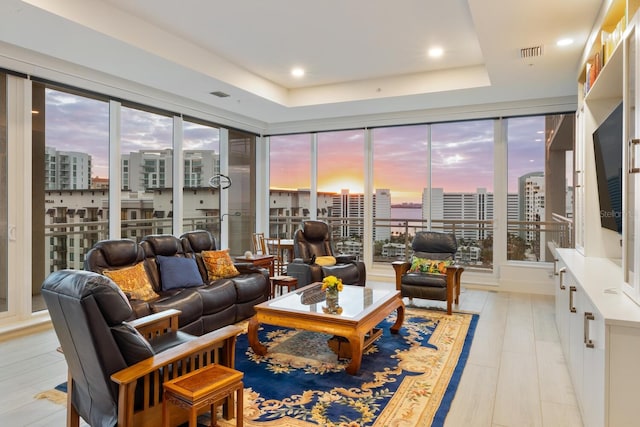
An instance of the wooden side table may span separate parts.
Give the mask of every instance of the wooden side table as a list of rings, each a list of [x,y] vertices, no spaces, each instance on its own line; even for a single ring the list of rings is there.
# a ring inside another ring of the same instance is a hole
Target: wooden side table
[[[197,421],[198,411],[204,407],[210,406],[211,412],[211,426],[217,426],[215,404],[225,399],[232,411],[234,393],[236,393],[236,426],[243,427],[243,373],[227,367],[216,364],[213,364],[163,383],[163,394],[162,411],[163,423],[164,427],[170,427],[169,403],[189,411],[189,427],[197,427]]]
[[[236,262],[246,263],[250,263],[258,267],[267,268],[269,271],[269,275],[272,276],[274,275],[274,255],[253,255],[253,258],[247,258],[243,256],[241,257],[235,257]]]
[[[297,280],[295,277],[287,276],[276,276],[270,277],[271,285],[271,297],[275,297],[278,290],[280,290],[280,295],[282,295],[285,287],[287,287],[287,292],[291,291],[297,287]]]

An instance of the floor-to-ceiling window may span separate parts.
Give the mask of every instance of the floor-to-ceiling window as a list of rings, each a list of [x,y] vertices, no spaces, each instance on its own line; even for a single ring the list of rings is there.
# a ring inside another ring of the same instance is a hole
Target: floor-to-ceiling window
[[[428,149],[429,127],[424,125],[376,128],[372,130],[373,162],[373,183],[374,187],[373,204],[374,225],[373,230],[373,260],[384,262],[405,258],[407,249],[416,231],[427,228],[428,215],[423,204],[423,190],[428,187],[429,169],[429,153]]]
[[[570,160],[573,133],[559,128],[559,114],[533,117],[475,120],[377,128],[371,129],[371,150],[373,154],[373,171],[365,171],[364,129],[317,133],[317,216],[332,223],[332,230],[340,250],[362,254],[363,218],[365,214],[364,178],[368,172],[372,174],[373,190],[371,200],[373,260],[385,262],[409,256],[409,242],[418,229],[428,229],[454,232],[459,240],[458,262],[477,271],[492,271],[495,263],[507,260],[530,261],[547,261],[544,243],[563,230],[550,222],[551,211],[571,219],[571,192],[566,180],[572,168]],[[313,141],[313,133],[271,137],[271,180],[271,201],[283,206],[293,203],[302,192],[288,182],[294,182],[294,173],[288,174],[285,167],[295,155],[298,164],[304,168],[304,175],[313,170],[314,158],[298,157],[306,154],[307,141]],[[508,225],[508,249],[499,253],[499,260],[494,259],[494,235],[497,219]],[[500,141],[495,130],[506,128],[508,157],[496,164],[496,143]],[[496,197],[494,185],[500,176],[508,176],[508,184],[500,184],[500,197]],[[544,171],[553,170],[554,182],[545,184],[550,174]],[[549,206],[551,194],[555,194],[553,208]],[[545,186],[553,186],[555,192],[544,191]],[[553,139],[555,146],[548,145]]]
[[[334,249],[342,253],[362,255],[363,251],[364,222],[363,220],[365,208],[364,195],[365,170],[364,129],[317,133],[317,217],[328,221],[330,225],[334,244]]]
[[[220,238],[220,186],[210,185],[211,181],[220,174],[220,129],[211,125],[186,119],[183,123],[183,140],[182,153],[184,168],[183,173],[184,177],[183,192],[183,232],[198,229],[206,229],[212,233],[218,242]]]
[[[545,226],[547,207],[547,195],[551,188],[547,188],[545,180],[546,157],[545,140],[545,133],[546,116],[531,116],[527,117],[508,118],[507,122],[508,156],[508,192],[510,199],[510,208],[513,212],[509,219],[507,241],[507,256],[509,260],[526,261],[544,261],[546,249],[545,240]],[[563,175],[559,191],[566,192],[566,183]]]
[[[41,284],[48,273],[67,268],[82,269],[85,254],[97,241],[108,237],[107,225],[109,169],[108,165],[109,137],[109,119],[108,104],[105,100],[87,96],[71,91],[53,88],[34,82],[32,88],[32,246],[34,258],[43,262],[32,262],[32,310],[36,311],[44,308],[39,297]]]
[[[180,114],[119,99],[115,101],[106,95],[35,78],[9,77],[0,72],[0,185],[4,188],[0,197],[0,318],[24,318],[27,310],[37,312],[46,308],[40,295],[40,285],[51,272],[66,268],[82,269],[86,253],[97,241],[110,238],[132,238],[138,240],[145,235],[155,233],[178,233],[173,229],[174,199],[173,186],[184,184],[177,208],[183,219],[181,232],[195,228],[208,228],[220,242],[220,225],[223,219],[229,224],[229,233],[224,242],[237,255],[248,249],[255,216],[255,135],[247,132],[225,129],[203,119],[182,119]],[[10,281],[9,250],[12,243],[23,249],[28,245],[33,261],[15,267],[32,271],[21,281]],[[29,224],[8,224],[12,215],[21,215],[22,209],[11,203],[9,185],[14,180],[15,193],[28,200]],[[234,181],[233,190],[211,188],[210,179],[220,174],[222,161],[229,162],[228,170]],[[11,173],[8,156],[15,147],[27,147],[16,151],[16,164],[30,160],[30,166]],[[19,123],[26,111],[31,117],[31,133],[26,135],[21,130],[30,128]],[[110,184],[114,181],[123,183],[111,200]],[[182,176],[176,176],[174,154],[180,157]],[[115,218],[122,232],[116,236],[109,226]],[[221,191],[228,191],[227,206],[221,203]],[[181,123],[182,135],[175,134],[173,123]],[[110,208],[115,199],[122,208],[117,213]],[[27,243],[14,237],[24,234],[32,236]],[[118,160],[112,165],[109,158],[119,152]],[[109,116],[115,112],[120,119],[116,122]],[[20,187],[21,183],[30,185],[30,190]],[[31,94],[30,102],[21,96]],[[23,172],[32,176],[24,180]]]
[[[284,238],[291,238],[300,221],[311,216],[311,202],[310,198],[311,180],[311,134],[301,134],[274,136],[270,138],[269,165],[269,186],[270,190],[269,199],[269,236]]]
[[[458,252],[456,256],[459,263],[469,267],[492,268],[494,204],[493,184],[494,180],[494,120],[480,120],[443,123],[431,125],[431,185],[425,192],[424,198],[428,203],[431,230],[455,232],[458,242]]]
[[[154,234],[171,234],[173,230],[172,226],[173,204],[173,120],[170,116],[135,108],[123,106],[121,112],[121,199],[121,237],[138,240],[145,235]]]
[[[530,261],[551,261],[547,243],[552,240],[567,241],[566,232],[558,233],[563,224],[553,220],[554,214],[570,219],[572,215],[572,181],[568,172],[574,166],[568,159],[572,152],[574,136],[573,127],[573,120],[563,120],[563,114],[511,118],[507,119],[508,159],[508,189],[510,200],[510,208],[514,213],[509,219],[507,247],[507,255],[509,260]],[[517,217],[515,213],[517,207]]]
[[[8,196],[7,187],[8,183],[7,168],[8,155],[7,138],[7,81],[6,74],[0,72],[0,190],[0,225],[0,312],[6,312],[8,309],[8,243],[9,236],[8,211]]]

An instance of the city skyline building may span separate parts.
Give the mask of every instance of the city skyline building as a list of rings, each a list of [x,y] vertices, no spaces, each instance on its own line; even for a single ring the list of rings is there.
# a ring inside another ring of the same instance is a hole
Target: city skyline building
[[[121,166],[122,186],[123,190],[138,191],[144,191],[157,188],[171,188],[173,184],[173,149],[163,149],[161,150],[144,150],[134,151],[121,155]],[[219,154],[214,150],[184,150],[183,154],[184,174],[184,187],[206,187],[210,178],[220,173],[219,160]]]
[[[519,198],[520,211],[519,221],[524,222],[537,222],[545,220],[545,178],[543,172],[532,172],[519,177],[518,182],[519,194],[523,196]],[[532,230],[521,230],[519,234],[526,242],[530,242],[536,240],[536,234],[540,231]]]
[[[92,188],[92,173],[91,156],[87,153],[71,151],[59,151],[53,147],[47,146],[45,150],[45,163],[44,167],[45,177],[45,190],[50,190],[59,189],[63,190],[80,189],[87,189]]]
[[[91,155],[57,150],[48,146],[46,160],[47,190],[45,204],[47,226],[63,223],[80,224],[105,222],[108,217],[108,178],[91,177]],[[408,218],[411,233],[419,229],[454,229],[458,238],[467,241],[460,248],[467,262],[480,262],[480,251],[473,246],[492,235],[493,230],[494,208],[494,195],[485,188],[477,188],[475,192],[445,192],[444,188],[424,188],[422,194],[422,205],[409,204],[421,216]],[[123,180],[121,201],[122,221],[166,220],[159,226],[171,233],[171,218],[173,214],[172,170],[173,149],[160,150],[143,150],[122,155],[121,162]],[[219,198],[214,197],[208,183],[209,178],[219,173],[219,154],[214,150],[184,150],[184,189],[184,209],[183,216],[197,223],[199,218],[220,216]],[[364,229],[365,195],[344,188],[340,193],[322,192],[317,194],[317,217],[346,218],[337,229],[336,249],[361,256]],[[542,173],[532,172],[519,178],[519,194],[507,194],[507,221],[544,221],[544,177]],[[387,244],[382,251],[387,253],[404,251],[404,247],[392,248],[393,225],[387,220],[393,220],[392,191],[387,188],[379,188],[372,194],[374,223],[373,240]],[[270,217],[310,217],[310,189],[289,190],[270,189]],[[81,269],[84,250],[93,243],[68,237],[51,243],[53,249],[50,258]],[[269,235],[286,238],[293,235],[292,220],[270,221]],[[524,235],[528,243],[539,238],[539,230],[532,229]]]

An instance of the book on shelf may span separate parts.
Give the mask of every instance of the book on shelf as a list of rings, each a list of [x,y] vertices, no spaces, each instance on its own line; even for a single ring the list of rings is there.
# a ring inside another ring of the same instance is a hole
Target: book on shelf
[[[617,23],[615,27],[610,31],[602,30],[600,39],[603,50],[603,65],[608,62],[615,49],[618,45],[622,39],[624,31],[626,27],[626,17],[623,16]]]
[[[601,33],[601,42],[603,49],[603,63],[606,64],[609,60],[615,48],[616,44],[613,37],[612,33],[603,30]]]
[[[600,39],[593,48],[594,53],[585,66],[585,71],[584,94],[586,95],[593,86],[599,75],[603,67],[607,64],[616,48],[622,39],[626,26],[626,16],[622,16],[615,26],[609,31],[602,29],[600,32]]]

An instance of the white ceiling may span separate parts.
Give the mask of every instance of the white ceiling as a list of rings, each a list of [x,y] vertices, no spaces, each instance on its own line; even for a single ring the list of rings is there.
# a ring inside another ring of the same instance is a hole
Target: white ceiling
[[[269,124],[347,116],[392,113],[468,105],[576,96],[578,67],[584,47],[603,2],[599,0],[396,0],[325,0],[317,3],[294,0],[177,1],[167,0],[2,0],[0,7],[0,42],[7,47],[17,46],[141,84],[232,113]],[[522,60],[519,49],[542,45],[543,56]],[[442,59],[428,58],[427,49],[436,45],[445,49]],[[298,80],[289,74],[294,65],[306,68],[306,75]],[[567,37],[575,39],[571,46],[559,48],[555,41]],[[231,95],[222,99],[209,94],[219,90]]]

